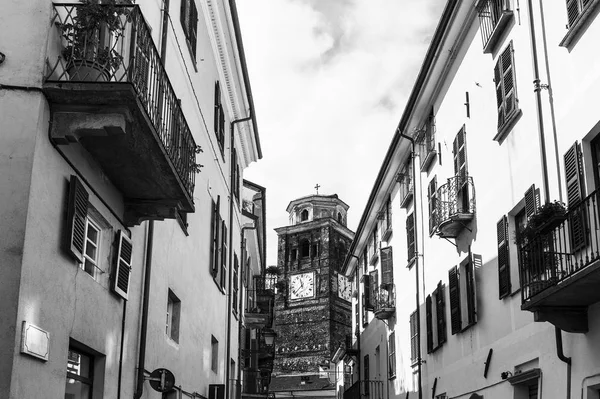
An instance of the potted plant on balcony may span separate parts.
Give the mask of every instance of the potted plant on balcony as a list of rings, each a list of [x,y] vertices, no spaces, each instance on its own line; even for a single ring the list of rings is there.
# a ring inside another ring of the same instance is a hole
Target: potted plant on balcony
[[[517,235],[517,244],[525,244],[532,241],[535,238],[548,234],[565,220],[567,212],[565,205],[559,201],[553,201],[545,204],[538,208],[537,212],[528,219],[527,224]]]
[[[108,81],[113,71],[121,66],[123,62],[123,56],[116,50],[115,45],[123,35],[125,27],[124,20],[130,12],[130,8],[122,6],[132,4],[130,0],[108,0],[100,2],[100,0],[82,0],[81,4],[73,5],[64,23],[56,23],[65,42],[65,46],[61,53],[66,63],[66,68],[71,80],[90,81]]]

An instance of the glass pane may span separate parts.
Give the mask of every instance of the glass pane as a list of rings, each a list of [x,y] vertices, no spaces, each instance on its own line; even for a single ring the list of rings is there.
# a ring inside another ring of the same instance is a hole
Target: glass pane
[[[82,377],[89,378],[90,376],[90,364],[91,358],[74,350],[69,350],[68,357],[67,373],[74,374]]]
[[[94,263],[87,259],[85,259],[84,268],[85,272],[93,276],[94,275],[95,267]]]
[[[85,252],[88,257],[94,260],[96,260],[97,247],[93,244],[88,241],[87,243]]]
[[[88,227],[87,236],[88,240],[92,241],[93,243],[97,243],[98,241],[98,231],[93,225],[88,223]]]
[[[67,378],[66,382],[65,395],[65,399],[87,399],[91,398],[91,386],[84,383],[71,378]]]

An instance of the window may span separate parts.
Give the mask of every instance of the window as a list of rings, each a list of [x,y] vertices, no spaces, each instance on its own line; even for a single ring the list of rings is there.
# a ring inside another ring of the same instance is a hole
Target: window
[[[390,379],[395,377],[396,375],[396,360],[395,337],[395,333],[396,332],[392,331],[389,337],[388,342],[388,363],[389,377]]]
[[[376,225],[371,234],[371,236],[369,242],[367,246],[367,255],[369,260],[369,264],[371,265],[375,265],[378,259],[378,253],[377,249],[378,245],[378,238],[377,225]]]
[[[434,118],[433,108],[421,128],[417,132],[415,140],[419,147],[419,153],[421,164],[421,171],[426,171],[430,165],[431,165],[437,154],[435,143],[435,117]]]
[[[319,256],[318,250],[319,246],[318,243],[313,243],[311,249],[311,258],[313,258]]]
[[[233,194],[237,201],[236,201],[239,205],[241,179],[240,170],[237,153],[236,149],[234,147],[232,157],[233,169],[232,174],[233,172],[233,186],[232,188]]]
[[[220,252],[220,243],[219,239],[220,235],[221,220],[220,213],[220,196],[217,196],[217,200],[212,202],[211,223],[210,255],[210,267],[211,275],[216,279],[219,270],[220,260],[219,256]]]
[[[222,156],[224,156],[225,130],[225,120],[223,106],[221,102],[221,96],[220,83],[217,81],[215,84],[215,94],[214,108],[215,106],[214,115],[214,130],[221,152]]]
[[[507,216],[503,216],[497,224],[498,263],[499,299],[501,299],[507,296],[511,293],[510,260],[508,224],[508,220]]]
[[[98,267],[99,250],[101,230],[98,224],[88,216],[86,219],[85,240],[84,249],[84,261],[80,266],[87,273],[93,277],[95,276],[95,272]]]
[[[65,399],[91,399],[93,390],[94,359],[91,355],[87,354],[80,350],[69,346],[67,361],[67,369],[65,393]]]
[[[290,255],[290,262],[293,263],[297,258],[297,251],[296,249],[292,249]]]
[[[409,156],[406,162],[397,177],[397,180],[400,184],[399,188],[400,198],[400,206],[403,208],[407,208],[411,201],[413,196],[413,184],[412,180],[413,176],[413,161],[412,156]]]
[[[308,240],[304,239],[300,241],[300,256],[301,258],[305,258],[309,257],[310,253],[310,244]]]
[[[368,324],[368,319],[367,304],[369,292],[369,289],[367,284],[366,283],[364,287],[364,291],[362,294],[362,324],[365,328]],[[365,279],[368,280],[368,276],[364,276]],[[364,279],[363,282],[364,284]]]
[[[388,197],[388,199],[386,202],[382,211],[383,220],[381,224],[382,232],[381,236],[383,241],[389,242],[391,238],[392,234],[392,212],[391,197]]]
[[[494,69],[494,79],[496,91],[498,117],[497,124],[498,132],[493,140],[501,141],[504,137],[520,112],[518,106],[518,100],[516,92],[516,78],[514,68],[514,54],[512,40],[507,47],[503,50],[498,59]]]
[[[169,338],[178,343],[179,341],[180,312],[181,308],[181,302],[173,292],[169,288],[168,295],[167,309],[166,322],[166,334]]]
[[[394,283],[393,278],[393,254],[392,247],[390,246],[381,249],[381,256],[382,260],[381,265],[382,280],[381,283],[382,287],[386,288],[390,288]]]
[[[406,222],[407,238],[407,247],[408,261],[411,265],[414,260],[416,253],[415,236],[415,232],[414,213],[412,213],[407,216]]]
[[[221,257],[222,263],[221,261],[220,278],[220,286],[223,291],[226,287],[227,273],[227,253],[228,255],[227,248],[228,248],[227,241],[228,243],[227,227],[223,219],[222,224],[221,253]]]
[[[215,337],[211,335],[211,369],[214,373],[218,373],[218,366],[219,360],[218,355],[219,345],[218,341]]]
[[[180,19],[184,34],[194,62],[196,57],[197,32],[198,18],[198,14],[196,6],[194,0],[181,0]]]
[[[570,212],[569,218],[570,244],[573,251],[581,249],[588,244],[588,228],[587,226],[586,207],[579,206],[585,197],[585,189],[583,175],[583,167],[580,144],[576,141],[564,155],[565,174],[567,198],[567,206]]]
[[[234,254],[233,275],[233,280],[232,301],[232,305],[233,311],[236,315],[238,311],[238,300],[239,282],[238,275],[239,267],[239,263],[237,254]]]
[[[343,221],[341,213],[338,212],[337,215],[337,219],[338,223],[342,224],[343,222]]]
[[[481,31],[484,53],[492,53],[498,40],[504,31],[513,15],[513,13],[510,7],[510,0],[483,0],[478,4],[477,9],[480,22]]]
[[[369,381],[370,379],[370,372],[369,355],[365,355],[364,358],[364,381]],[[368,382],[364,384],[364,394],[367,395],[369,394],[369,384]]]
[[[426,301],[426,315],[427,337],[427,352],[431,353],[441,347],[446,340],[446,325],[445,306],[444,287],[440,281],[437,287],[432,294],[427,296]]]
[[[370,310],[376,310],[377,304],[377,300],[379,296],[379,280],[378,271],[374,270],[369,273],[369,279],[370,283],[369,286],[369,290],[370,290],[367,302],[367,308]]]
[[[454,182],[455,186],[450,189],[456,193],[456,202],[454,206],[454,211],[457,213],[474,213],[475,209],[474,196],[472,191],[468,173],[466,134],[465,126],[463,125],[455,137],[453,144],[453,156],[455,177]],[[442,218],[442,209],[435,215],[439,218]],[[442,199],[437,200],[442,201]]]
[[[418,356],[419,358],[419,343],[417,315],[417,311],[412,312],[409,319],[410,331],[411,351],[410,353],[411,365],[415,365],[419,362]]]
[[[476,297],[474,267],[473,257],[470,253],[459,265],[449,270],[449,290],[450,304],[451,326],[452,334],[460,333],[476,322]]]
[[[301,221],[307,221],[308,219],[308,210],[304,209],[301,213]]]
[[[435,231],[438,224],[437,215],[437,176],[434,176],[428,185],[428,198],[429,220],[429,234],[432,235]]]

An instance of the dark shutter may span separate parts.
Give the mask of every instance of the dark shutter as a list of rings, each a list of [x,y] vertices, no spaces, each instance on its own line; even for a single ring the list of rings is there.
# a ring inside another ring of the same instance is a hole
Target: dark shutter
[[[116,261],[116,265],[113,280],[113,291],[126,300],[128,299],[128,291],[130,278],[132,258],[132,240],[121,230],[118,235],[118,247]]]
[[[407,237],[407,241],[408,261],[410,262],[414,259],[416,250],[415,247],[415,235],[414,214],[412,213],[407,216],[406,223]]]
[[[227,227],[225,222],[223,219],[222,224],[222,232],[221,251],[220,249],[221,255],[221,271],[220,282],[221,288],[225,288],[226,284],[227,252],[228,241],[227,232]]]
[[[576,141],[571,148],[564,154],[565,173],[567,196],[567,203],[569,211],[569,225],[571,244],[571,250],[575,251],[587,245],[586,220],[585,211],[585,207],[579,206],[585,195],[584,191],[581,154],[580,146]]]
[[[365,355],[364,358],[364,368],[363,366],[364,372],[364,382],[363,380],[364,386],[364,394],[368,395],[369,393],[369,388],[370,372],[369,355]]]
[[[447,337],[446,328],[445,301],[444,290],[444,286],[439,282],[435,292],[436,304],[436,315],[437,333],[438,339],[437,346],[439,346],[446,342]]]
[[[511,290],[510,268],[508,234],[508,220],[507,216],[503,216],[497,224],[498,263],[499,299],[501,299],[510,294]]]
[[[431,353],[433,350],[433,333],[432,306],[432,302],[431,295],[427,295],[425,304],[426,306],[426,325],[427,347],[427,353]]]
[[[186,37],[188,36],[189,26],[189,2],[192,0],[181,0],[180,15],[180,20],[184,33]]]
[[[371,272],[370,273],[370,303],[369,305],[372,310],[376,310],[378,308],[379,296],[379,286],[378,271],[376,270]]]
[[[429,233],[432,234],[438,224],[437,217],[437,200],[436,196],[437,190],[437,176],[434,176],[428,185],[428,191],[429,213]]]
[[[389,337],[389,350],[388,348],[389,357],[388,361],[389,375],[390,378],[395,376],[396,374],[396,358],[395,351],[396,353],[395,344],[395,331],[392,331]]]
[[[580,15],[580,10],[579,1],[581,0],[567,0],[566,2],[567,10],[568,22],[569,28],[571,28]]]
[[[539,197],[536,189],[534,184],[524,193],[526,218],[529,219],[533,214],[537,213],[537,209],[539,208]]]
[[[363,278],[363,290],[364,294],[363,303],[363,308],[366,310],[373,310],[371,303],[371,287],[370,276],[368,275],[364,275]],[[363,316],[363,323],[365,319]]]
[[[217,196],[217,201],[212,203],[211,228],[211,235],[212,233],[210,251],[211,257],[210,266],[211,270],[211,274],[214,278],[218,275],[219,265],[219,234],[221,222],[220,217],[220,196]]]
[[[494,77],[496,88],[496,92],[498,112],[498,128],[500,129],[504,125],[511,114],[516,108],[516,83],[514,71],[513,46],[511,41],[498,58],[494,71]]]
[[[459,274],[459,270],[456,266],[449,270],[449,293],[450,303],[451,325],[451,331],[453,335],[461,331],[461,322],[462,318],[461,313],[460,295]]]
[[[190,43],[191,51],[195,58],[196,54],[197,36],[198,14],[196,5],[194,0],[189,0],[190,2],[189,24],[188,33],[187,37]]]
[[[468,174],[467,170],[466,149],[466,136],[465,125],[461,129],[457,134],[453,142],[454,168],[455,176],[459,176],[464,179]],[[464,181],[462,179],[461,183]]]
[[[367,287],[365,289],[362,295],[362,323],[363,327],[367,325],[368,324],[367,311],[367,303],[368,295],[369,291]],[[364,284],[364,279],[363,282]],[[366,287],[366,283],[365,286]]]
[[[382,268],[382,286],[388,287],[393,284],[393,266],[392,247],[381,248],[381,256],[382,260],[381,264]]]
[[[475,307],[476,299],[475,285],[474,264],[470,254],[467,261],[464,265],[465,277],[466,288],[467,312],[468,324],[470,325],[476,322],[476,311]]]
[[[85,236],[87,212],[89,195],[80,180],[75,176],[71,174],[69,186],[69,192],[67,206],[67,221],[66,225],[64,243],[66,251],[76,260],[83,263],[83,254],[85,242]]]

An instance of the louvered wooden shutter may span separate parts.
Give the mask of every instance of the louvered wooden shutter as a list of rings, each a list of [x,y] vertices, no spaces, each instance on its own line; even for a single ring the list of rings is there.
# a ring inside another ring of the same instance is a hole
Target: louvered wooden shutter
[[[223,219],[222,223],[222,227],[221,248],[221,276],[220,280],[221,288],[225,288],[226,283],[226,272],[227,264],[226,266],[227,258],[227,248],[228,242],[227,231],[227,227],[225,222]]]
[[[426,296],[426,325],[427,347],[427,353],[431,353],[433,350],[433,335],[432,306],[432,302],[431,295]]]
[[[473,260],[471,256],[469,256],[468,264],[467,262],[464,269],[465,273],[466,289],[466,293],[468,317],[468,321],[469,325],[470,325],[476,322],[476,301],[475,280],[474,265]]]
[[[580,0],[567,0],[566,2],[567,10],[568,22],[569,28],[571,28],[580,15],[580,6],[579,4]]]
[[[219,135],[220,127],[219,128],[220,118],[220,85],[219,81],[215,81],[214,102],[214,130],[215,134],[220,141]]]
[[[439,281],[436,291],[436,312],[437,332],[438,340],[437,345],[439,346],[446,342],[447,337],[446,328],[445,300],[444,287]]]
[[[133,247],[131,239],[121,230],[118,235],[118,246],[115,269],[113,280],[113,290],[124,299],[128,300],[128,292],[130,279],[132,260],[132,253]]]
[[[64,245],[67,252],[75,259],[80,262],[84,260],[83,255],[85,240],[86,223],[89,195],[80,180],[75,176],[71,174],[69,186],[69,192],[67,204],[67,221],[64,236]]]
[[[407,216],[406,222],[407,238],[407,242],[408,260],[409,262],[413,260],[415,256],[416,249],[415,248],[415,233],[414,218],[414,214],[412,213]]]
[[[197,35],[198,15],[197,8],[194,0],[190,0],[189,30],[188,39],[189,40],[192,53],[195,58],[196,54]]]
[[[389,345],[388,354],[389,352],[388,359],[388,363],[389,375],[388,375],[390,378],[396,375],[396,356],[395,351],[396,353],[395,344],[395,331],[392,331],[388,339]]]
[[[220,219],[220,196],[217,196],[217,201],[212,203],[211,228],[211,235],[212,233],[210,249],[211,259],[210,263],[211,273],[212,277],[216,277],[218,273],[219,263],[219,234],[221,222]]]
[[[392,247],[381,248],[382,268],[382,286],[388,287],[393,284],[393,264]]]
[[[363,306],[365,310],[373,310],[373,308],[371,302],[371,286],[370,275],[364,275],[363,278],[363,289],[364,295],[363,302],[364,306]],[[364,316],[363,319],[364,321]]]
[[[437,191],[437,175],[432,178],[428,185],[429,214],[429,233],[432,234],[438,224],[437,217],[437,199],[436,195]]]
[[[150,64],[149,60],[150,48],[150,36],[145,34],[136,34],[136,47],[134,65],[134,84],[140,96],[145,99],[148,99],[149,76]]]
[[[460,294],[459,275],[459,270],[456,266],[449,270],[449,294],[450,302],[451,324],[451,330],[452,334],[460,333],[461,329],[462,318],[461,313]]]
[[[498,263],[499,294],[500,300],[510,294],[511,290],[510,267],[509,255],[508,228],[508,220],[507,216],[503,216],[497,224]]]
[[[525,210],[527,219],[533,215],[536,214],[539,207],[540,206],[539,201],[539,196],[534,184],[524,193],[525,206]]]
[[[459,176],[462,178],[460,183],[461,185],[468,174],[467,170],[466,149],[466,133],[464,125],[456,136],[453,143],[454,167],[455,176]]]
[[[188,36],[189,28],[189,2],[192,0],[181,0],[180,15],[180,21],[182,25],[183,30],[186,37]]]
[[[418,339],[417,328],[417,311],[411,313],[409,321],[410,326],[411,346],[411,363],[415,363],[417,360]]]
[[[583,181],[583,171],[579,144],[576,141],[571,148],[564,154],[565,173],[567,196],[567,203],[569,211],[569,230],[572,250],[577,250],[587,245],[587,219],[585,213],[585,207],[579,206],[585,195]]]
[[[370,308],[374,310],[376,310],[378,306],[377,307],[379,296],[379,280],[378,271],[376,270],[371,272],[370,273]]]
[[[494,70],[494,76],[496,88],[496,92],[498,112],[498,127],[499,129],[506,123],[507,119],[516,108],[516,81],[514,71],[513,46],[512,41],[508,45],[499,57]]]

